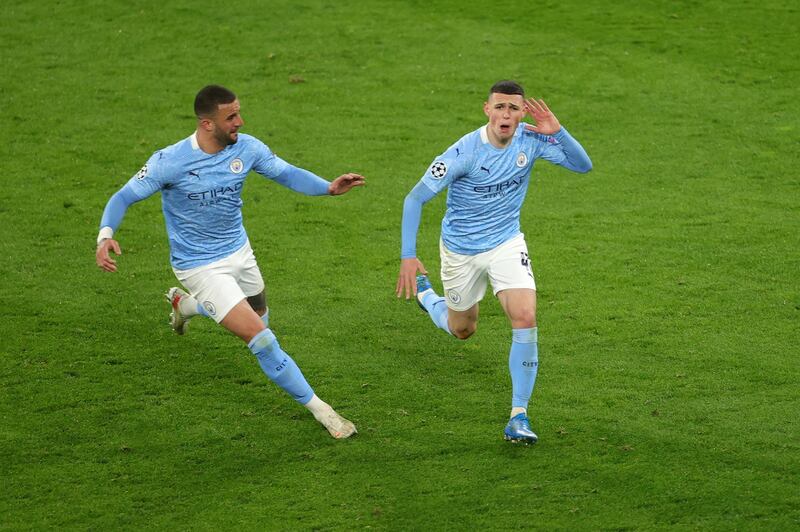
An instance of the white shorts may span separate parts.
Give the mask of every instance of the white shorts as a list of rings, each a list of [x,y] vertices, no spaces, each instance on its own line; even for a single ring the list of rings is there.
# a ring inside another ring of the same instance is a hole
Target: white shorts
[[[217,323],[221,322],[230,310],[237,304],[245,298],[260,294],[265,288],[264,282],[251,247],[249,241],[238,250],[229,256],[209,264],[186,270],[178,270],[173,268],[175,275],[188,291],[205,309],[208,313]]]
[[[522,288],[535,290],[536,288],[524,235],[521,233],[493,249],[476,255],[464,255],[450,252],[440,240],[441,277],[444,289],[444,296],[448,307],[456,311],[467,311],[484,297],[487,286],[487,280],[491,282],[494,294],[506,289]]]

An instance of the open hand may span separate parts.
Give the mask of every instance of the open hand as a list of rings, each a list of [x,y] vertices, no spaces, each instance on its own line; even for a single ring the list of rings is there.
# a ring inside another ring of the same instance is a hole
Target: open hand
[[[402,296],[404,291],[407,301],[412,295],[416,296],[417,292],[416,277],[418,271],[427,275],[427,272],[423,264],[416,258],[401,259],[401,265],[396,287],[396,295],[398,298]]]
[[[358,186],[363,186],[365,183],[365,178],[358,174],[352,173],[348,173],[340,176],[330,183],[328,190],[329,195],[341,195]]]
[[[532,117],[536,123],[532,127],[533,131],[545,135],[552,135],[558,132],[561,128],[560,122],[550,110],[542,99],[537,100],[533,98],[524,101],[524,108],[528,115]]]

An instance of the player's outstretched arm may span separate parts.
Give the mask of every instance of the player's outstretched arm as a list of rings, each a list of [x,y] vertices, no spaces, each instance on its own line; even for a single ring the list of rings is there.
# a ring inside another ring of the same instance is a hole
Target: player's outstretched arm
[[[365,184],[365,178],[359,174],[353,173],[348,173],[340,176],[330,183],[328,187],[328,195],[340,195],[345,193],[355,187],[362,186]]]
[[[99,242],[96,249],[96,264],[102,269],[109,272],[117,272],[117,267],[116,262],[110,255],[109,251],[113,250],[116,255],[121,255],[121,250],[117,241],[111,238],[106,238]]]
[[[524,103],[525,112],[535,121],[535,125],[531,128],[536,132],[545,135],[552,135],[558,132],[562,128],[558,120],[542,99],[537,100],[533,98],[528,98]]]
[[[102,269],[109,272],[117,271],[116,261],[110,257],[110,250],[114,251],[117,255],[121,255],[120,247],[117,241],[112,238],[114,233],[121,223],[129,206],[149,196],[152,192],[138,193],[133,187],[138,177],[134,176],[131,180],[112,196],[107,203],[100,222],[100,231],[98,235],[96,254],[96,264]]]
[[[428,274],[422,262],[415,257],[401,259],[400,269],[396,286],[396,297],[402,297],[405,293],[405,299],[410,299],[411,296],[416,296],[417,292],[416,278],[417,272]]]

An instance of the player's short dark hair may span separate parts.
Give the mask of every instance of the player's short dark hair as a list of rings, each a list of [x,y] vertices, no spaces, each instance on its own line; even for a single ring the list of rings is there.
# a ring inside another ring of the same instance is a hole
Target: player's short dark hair
[[[236,95],[228,89],[219,85],[209,85],[204,87],[197,93],[194,103],[194,109],[195,113],[198,118],[212,116],[217,110],[219,105],[232,103],[236,99]]]
[[[501,80],[494,84],[489,91],[489,96],[494,93],[497,93],[509,95],[520,95],[524,97],[525,95],[523,87],[515,81],[511,80]]]

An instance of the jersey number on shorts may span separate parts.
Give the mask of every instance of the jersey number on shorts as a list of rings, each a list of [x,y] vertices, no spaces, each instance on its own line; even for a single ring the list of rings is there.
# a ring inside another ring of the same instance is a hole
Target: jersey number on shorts
[[[520,252],[521,264],[526,270],[528,274],[529,275],[533,278],[532,270],[531,269],[529,256],[527,252]]]

